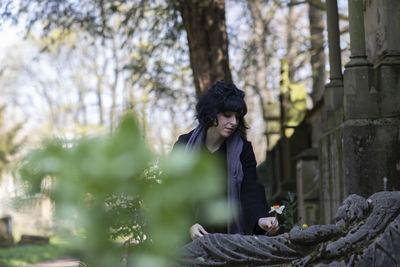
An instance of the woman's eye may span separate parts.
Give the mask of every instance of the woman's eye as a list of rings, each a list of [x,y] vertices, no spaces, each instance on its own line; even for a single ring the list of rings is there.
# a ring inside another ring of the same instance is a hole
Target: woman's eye
[[[234,116],[235,116],[236,120],[239,120],[240,118],[240,116],[235,112],[224,112],[223,114],[226,118],[230,118]]]

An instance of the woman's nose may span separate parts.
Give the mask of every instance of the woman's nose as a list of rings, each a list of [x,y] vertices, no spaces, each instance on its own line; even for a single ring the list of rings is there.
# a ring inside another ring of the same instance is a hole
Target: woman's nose
[[[238,120],[236,116],[232,116],[232,117],[231,121],[232,125],[236,126],[238,124]]]

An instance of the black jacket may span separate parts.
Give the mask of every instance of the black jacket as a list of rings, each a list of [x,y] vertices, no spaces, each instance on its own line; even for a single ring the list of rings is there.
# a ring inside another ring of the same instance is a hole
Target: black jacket
[[[244,176],[241,187],[241,208],[245,223],[245,234],[265,234],[265,231],[258,226],[258,220],[259,218],[268,216],[267,211],[268,207],[266,202],[266,198],[264,188],[257,182],[256,161],[251,143],[248,141],[243,139],[243,148],[240,157]],[[178,140],[174,145],[174,149],[179,145],[186,145],[193,131],[189,133],[179,136]],[[219,149],[218,151],[213,153],[222,155],[226,163],[226,147],[225,142]],[[205,227],[206,231],[207,227]]]

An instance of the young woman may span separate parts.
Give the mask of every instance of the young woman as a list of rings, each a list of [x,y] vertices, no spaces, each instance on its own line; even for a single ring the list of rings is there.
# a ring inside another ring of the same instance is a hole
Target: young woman
[[[205,226],[201,221],[197,221],[190,227],[190,235],[193,240],[210,232],[220,232],[232,234],[262,234],[268,231],[272,234],[278,230],[278,222],[275,217],[268,217],[265,192],[262,186],[257,183],[256,162],[252,146],[246,138],[246,127],[244,119],[247,109],[244,99],[244,92],[240,90],[233,84],[226,84],[221,81],[213,85],[200,99],[196,106],[196,116],[200,125],[187,134],[181,135],[175,144],[174,148],[178,145],[185,145],[186,150],[206,148],[210,157],[222,157],[225,164],[223,165],[226,171],[226,193],[229,208],[238,210],[226,227],[214,229],[210,226]],[[201,220],[199,216],[195,216],[197,220]]]

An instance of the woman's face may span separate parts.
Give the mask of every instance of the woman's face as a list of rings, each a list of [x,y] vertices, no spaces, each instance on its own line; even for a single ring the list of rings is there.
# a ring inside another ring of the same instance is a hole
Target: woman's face
[[[238,126],[239,120],[239,116],[237,112],[231,111],[224,111],[226,112],[221,112],[217,114],[218,125],[216,126],[215,126],[217,131],[222,137],[227,138],[234,132],[235,132]]]

